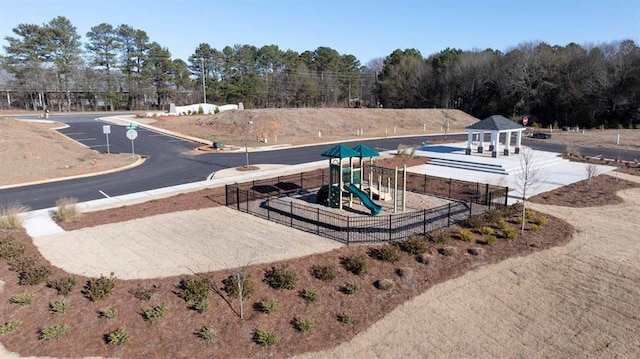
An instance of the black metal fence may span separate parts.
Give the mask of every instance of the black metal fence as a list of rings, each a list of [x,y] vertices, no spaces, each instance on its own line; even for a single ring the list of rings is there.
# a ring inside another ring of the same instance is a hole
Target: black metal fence
[[[226,186],[225,202],[227,206],[268,220],[348,244],[379,242],[396,242],[413,235],[424,235],[433,230],[466,220],[469,216],[482,213],[493,207],[506,205],[508,188],[421,175],[407,180],[407,188],[413,192],[433,195],[450,199],[451,203],[438,207],[395,214],[375,216],[350,216],[321,208],[295,199],[294,194],[302,195],[323,185],[328,175],[328,170],[319,170],[299,174],[237,184]]]

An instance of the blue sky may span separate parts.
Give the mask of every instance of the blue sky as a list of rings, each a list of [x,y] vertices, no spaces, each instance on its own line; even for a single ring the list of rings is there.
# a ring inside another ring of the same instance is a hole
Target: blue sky
[[[182,0],[0,0],[0,45],[6,46],[5,37],[12,34],[11,29],[21,23],[43,24],[60,15],[69,18],[84,38],[91,26],[104,22],[117,26],[124,23],[147,32],[151,40],[169,48],[173,58],[186,58],[203,42],[220,49],[228,45],[245,44],[257,46],[276,44],[283,50],[290,49],[300,52],[323,46],[334,48],[341,54],[353,54],[364,64],[374,58],[387,56],[396,49],[417,48],[425,57],[448,47],[466,50],[490,48],[504,51],[523,42],[543,41],[553,45],[565,45],[571,42],[581,44],[595,44],[630,38],[640,44],[640,0],[483,0],[395,0],[346,1],[332,0]]]

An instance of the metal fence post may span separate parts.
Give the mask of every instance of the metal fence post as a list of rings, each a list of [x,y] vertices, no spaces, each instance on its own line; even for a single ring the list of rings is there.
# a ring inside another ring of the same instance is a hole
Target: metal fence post
[[[229,185],[227,184],[225,184],[225,206],[228,206],[229,204],[229,192],[228,194],[229,189]]]
[[[451,223],[451,202],[449,202],[448,205],[447,223],[447,227],[450,227]]]
[[[504,206],[507,206],[508,204],[508,197],[509,187],[505,187],[504,189],[505,191],[504,198],[505,196]]]
[[[236,187],[236,200],[237,210],[240,211],[240,192],[239,187]]]
[[[487,182],[486,186],[485,199],[485,205],[487,205],[488,204],[490,208],[490,201],[489,203],[490,196],[489,185]]]
[[[350,234],[351,230],[350,223],[350,218],[351,217],[347,216],[347,235],[346,244],[349,245],[350,243]]]
[[[473,203],[470,199],[469,202],[469,217],[473,216],[472,215],[472,203]]]
[[[453,179],[449,178],[448,198],[451,198],[451,194],[452,180]]]
[[[426,214],[427,210],[425,209],[423,209],[423,236],[426,236]]]
[[[387,216],[389,217],[389,242],[393,241],[392,240],[392,217],[391,215]]]
[[[317,233],[319,236],[320,232],[320,210],[321,209],[317,208]]]

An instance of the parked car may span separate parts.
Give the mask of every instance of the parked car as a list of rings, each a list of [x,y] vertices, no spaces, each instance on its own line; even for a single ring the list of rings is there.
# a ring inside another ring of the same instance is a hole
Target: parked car
[[[535,139],[547,139],[551,138],[551,134],[547,133],[538,132],[534,133],[533,133],[531,137]]]

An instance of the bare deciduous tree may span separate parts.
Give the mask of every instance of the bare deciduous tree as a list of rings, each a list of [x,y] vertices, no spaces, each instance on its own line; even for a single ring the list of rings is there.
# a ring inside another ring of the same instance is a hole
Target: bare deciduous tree
[[[526,219],[525,215],[526,213],[526,206],[527,194],[540,185],[543,180],[543,174],[542,167],[537,164],[533,151],[526,147],[520,154],[520,171],[516,176],[516,185],[522,195],[523,206],[522,207],[522,220],[521,233],[525,232],[524,231]]]
[[[598,166],[592,163],[589,163],[585,168],[585,172],[587,179],[587,187],[589,191],[591,191],[593,182],[593,178],[598,176],[599,175],[599,171]]]

